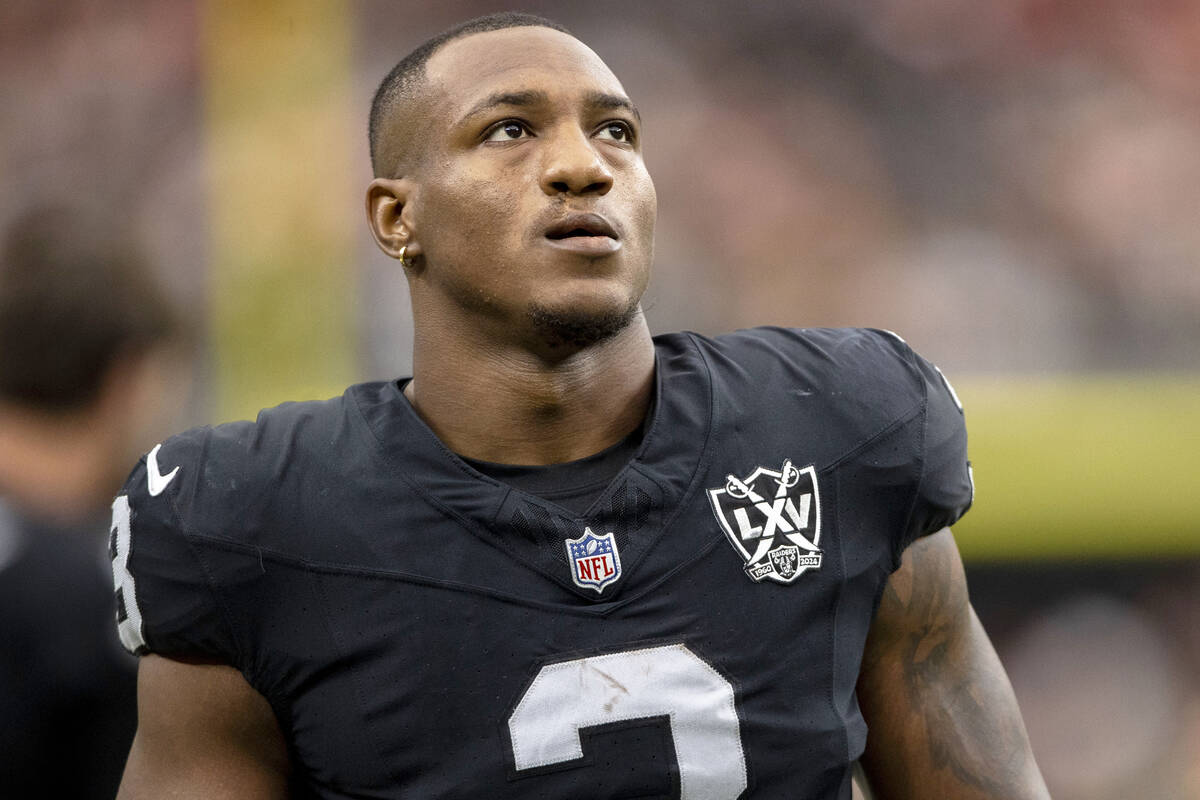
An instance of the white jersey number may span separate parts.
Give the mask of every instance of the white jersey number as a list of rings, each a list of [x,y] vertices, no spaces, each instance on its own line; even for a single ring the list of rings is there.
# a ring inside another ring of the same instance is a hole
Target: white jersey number
[[[133,653],[145,645],[142,628],[142,617],[138,605],[134,578],[127,568],[131,544],[130,508],[127,495],[120,495],[112,504],[112,523],[110,531],[110,552],[114,585],[117,601],[118,631],[122,644]]]
[[[683,644],[619,652],[543,666],[507,721],[517,770],[532,769],[582,758],[581,729],[611,723],[662,716],[668,717],[679,766],[681,800],[735,800],[747,787],[747,772],[732,684]]]

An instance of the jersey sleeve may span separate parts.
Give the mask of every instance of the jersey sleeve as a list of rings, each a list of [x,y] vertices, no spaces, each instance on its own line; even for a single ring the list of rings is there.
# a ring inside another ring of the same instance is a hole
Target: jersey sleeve
[[[170,440],[140,459],[114,503],[109,547],[116,595],[118,633],[123,647],[135,654],[154,653],[170,657],[201,657],[236,665],[236,648],[204,566],[202,556],[189,535],[189,518],[196,514],[189,501],[199,468],[197,454],[202,430]]]
[[[957,522],[971,506],[974,494],[974,483],[967,451],[967,435],[962,405],[950,384],[939,369],[904,345],[903,349],[922,386],[924,393],[924,408],[918,455],[920,466],[911,509],[898,553],[918,538],[934,533]]]

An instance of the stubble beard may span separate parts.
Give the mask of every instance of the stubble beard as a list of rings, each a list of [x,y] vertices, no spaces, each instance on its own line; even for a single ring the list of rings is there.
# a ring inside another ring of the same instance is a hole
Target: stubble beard
[[[528,315],[534,330],[544,346],[552,350],[580,350],[594,346],[613,338],[627,328],[640,313],[640,304],[635,300],[627,308],[603,312],[588,311],[580,309],[554,309],[537,305],[530,307]]]

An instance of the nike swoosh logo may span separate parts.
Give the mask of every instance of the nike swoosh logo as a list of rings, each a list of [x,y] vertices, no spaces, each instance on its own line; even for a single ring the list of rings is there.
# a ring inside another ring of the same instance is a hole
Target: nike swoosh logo
[[[162,444],[158,444],[148,453],[147,458],[148,491],[151,496],[157,496],[163,492],[175,477],[179,470],[178,465],[166,475],[160,474],[157,457]]]

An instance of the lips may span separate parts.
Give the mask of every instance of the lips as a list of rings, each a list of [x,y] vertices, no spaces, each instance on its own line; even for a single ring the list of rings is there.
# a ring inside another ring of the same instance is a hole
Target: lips
[[[545,234],[546,238],[557,241],[566,240],[579,237],[605,237],[615,240],[619,239],[615,230],[605,218],[597,214],[591,213],[571,213],[557,220],[547,228]]]

